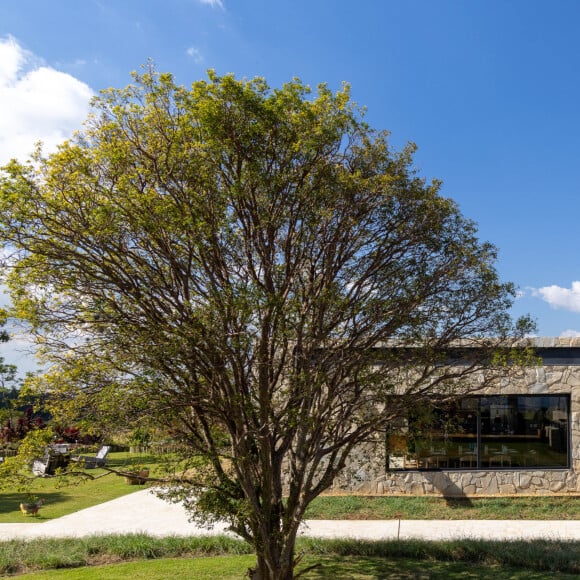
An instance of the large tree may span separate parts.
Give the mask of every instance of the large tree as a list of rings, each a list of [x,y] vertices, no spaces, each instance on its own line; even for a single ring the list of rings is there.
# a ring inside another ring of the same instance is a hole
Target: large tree
[[[413,145],[394,152],[386,134],[367,127],[346,86],[335,94],[322,84],[314,95],[298,79],[272,90],[263,79],[237,80],[231,75],[195,82],[190,89],[176,85],[171,75],[147,70],[126,88],[102,91],[83,130],[48,158],[38,154],[30,163],[5,166],[1,183],[0,234],[11,253],[9,282],[16,315],[26,319],[39,338],[44,356],[54,364],[46,383],[61,400],[128,422],[146,414],[171,429],[198,463],[172,488],[194,513],[223,518],[256,548],[256,579],[293,578],[295,537],[307,505],[334,482],[353,448],[399,417],[409,403],[439,393],[454,394],[474,388],[471,377],[489,363],[491,349],[507,345],[518,333],[508,313],[514,294],[513,286],[500,282],[494,267],[496,248],[477,239],[475,225],[463,217],[454,202],[439,195],[440,183],[427,183],[412,170]],[[472,346],[469,364],[445,366],[457,345]]]

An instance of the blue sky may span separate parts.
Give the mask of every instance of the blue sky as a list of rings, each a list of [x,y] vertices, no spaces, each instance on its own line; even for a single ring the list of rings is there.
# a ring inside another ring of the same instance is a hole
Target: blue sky
[[[48,150],[82,124],[91,94],[110,86],[122,87],[130,82],[130,73],[152,58],[158,70],[172,72],[180,83],[187,84],[204,77],[208,68],[242,77],[264,76],[273,87],[297,76],[314,87],[321,81],[338,90],[344,80],[351,83],[354,100],[367,108],[367,121],[376,129],[389,129],[396,148],[411,140],[419,146],[415,166],[424,177],[444,181],[443,194],[456,200],[464,214],[479,225],[480,237],[499,246],[499,275],[517,285],[521,294],[514,307],[514,315],[529,313],[538,321],[538,336],[580,336],[580,2],[572,0],[358,0],[54,0],[3,0],[0,4],[0,164],[13,156],[24,156],[40,138]]]

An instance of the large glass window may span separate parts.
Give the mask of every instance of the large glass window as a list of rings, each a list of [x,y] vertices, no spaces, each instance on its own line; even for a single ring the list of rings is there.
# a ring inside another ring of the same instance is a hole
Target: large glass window
[[[393,469],[450,469],[563,468],[569,466],[568,442],[569,438],[569,395],[508,395],[506,396],[467,397],[450,405],[438,404],[424,405],[410,411],[407,420],[391,431],[387,440],[388,467]]]

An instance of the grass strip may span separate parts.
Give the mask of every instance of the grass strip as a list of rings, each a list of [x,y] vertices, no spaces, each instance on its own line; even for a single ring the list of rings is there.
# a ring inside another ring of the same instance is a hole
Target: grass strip
[[[463,563],[491,567],[504,567],[550,573],[580,575],[580,542],[545,540],[502,542],[477,540],[458,540],[443,542],[431,542],[420,540],[390,541],[326,540],[308,538],[301,538],[297,546],[297,552],[305,555],[309,559],[324,560],[356,558],[386,560],[406,560],[416,562]],[[158,538],[138,534],[121,536],[98,536],[76,539],[42,539],[26,541],[14,540],[0,543],[0,575],[12,575],[45,570],[68,569],[122,562],[152,560],[171,558],[194,558],[224,555],[250,555],[252,551],[249,545],[242,541],[223,536],[214,537]]]
[[[379,520],[400,519],[483,520],[487,519],[504,520],[573,520],[580,519],[580,497],[576,496],[491,497],[485,498],[448,498],[424,496],[322,496],[315,499],[306,510],[305,519],[326,519]]]

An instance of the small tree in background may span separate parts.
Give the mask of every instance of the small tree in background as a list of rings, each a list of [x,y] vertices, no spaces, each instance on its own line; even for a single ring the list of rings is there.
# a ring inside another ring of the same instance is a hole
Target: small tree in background
[[[297,528],[309,503],[330,486],[354,448],[400,416],[410,404],[438,393],[461,394],[474,388],[472,377],[486,367],[488,381],[496,374],[489,364],[493,350],[508,346],[531,327],[525,320],[516,329],[508,315],[515,289],[497,279],[495,247],[478,241],[474,224],[462,216],[454,202],[439,195],[440,183],[426,183],[412,169],[413,146],[392,151],[386,134],[370,130],[350,99],[348,87],[334,94],[323,84],[314,96],[298,79],[273,90],[261,79],[245,81],[211,75],[187,88],[176,86],[170,74],[135,74],[132,86],[102,92],[83,131],[48,158],[37,157],[30,165],[8,164],[1,183],[0,233],[15,265],[8,278],[16,313],[29,322],[52,366],[43,383],[63,414],[106,417],[125,426],[147,415],[176,434],[198,467],[171,488],[202,521],[225,517],[232,529],[253,545],[258,556],[252,578],[292,579]],[[472,347],[469,365],[446,367],[457,341]]]
[[[13,364],[6,363],[3,357],[0,357],[0,443],[7,443],[21,440],[29,430],[38,426],[43,421],[35,416],[31,406],[23,404],[19,400],[21,381],[17,375],[17,367]],[[6,313],[4,309],[0,309],[0,344],[9,341],[9,336],[4,327],[6,320]]]
[[[17,376],[17,369],[16,365],[6,363],[3,357],[0,357],[0,423],[10,416],[6,411],[11,408],[12,403],[18,396],[18,390],[19,382]],[[9,336],[5,329],[3,328],[6,322],[6,313],[4,309],[0,309],[0,343],[4,343],[9,340]]]

